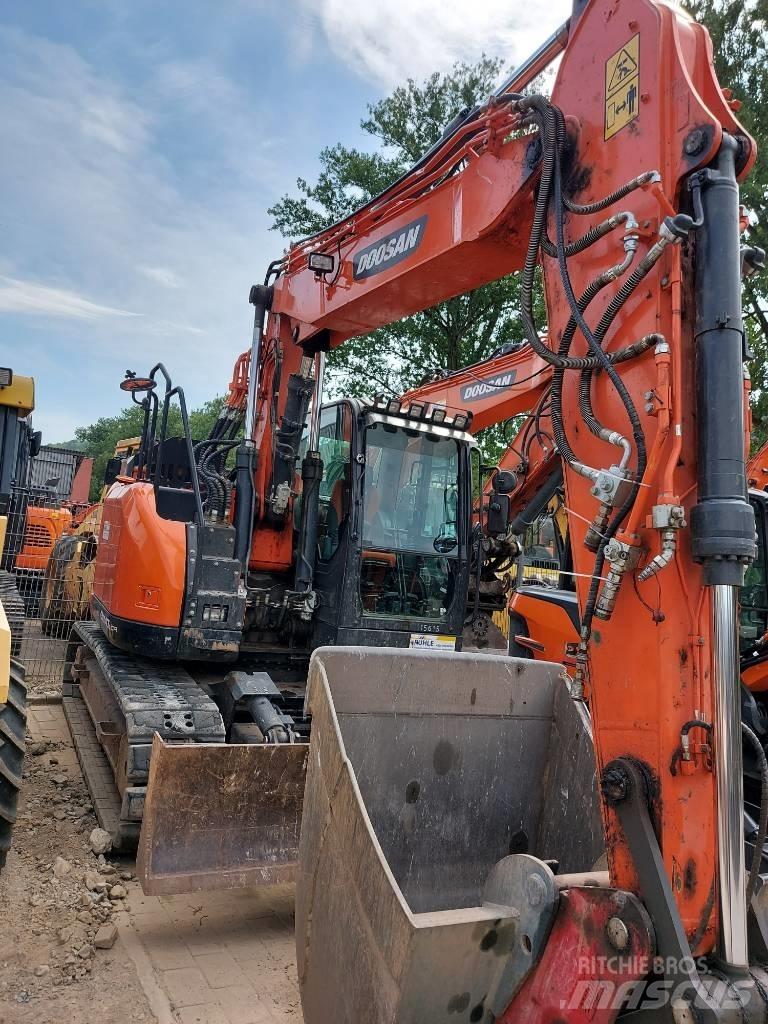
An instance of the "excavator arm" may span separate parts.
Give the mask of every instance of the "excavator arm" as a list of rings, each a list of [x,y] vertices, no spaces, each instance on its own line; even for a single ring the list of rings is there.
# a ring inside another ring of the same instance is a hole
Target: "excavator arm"
[[[670,961],[664,981],[683,983],[684,992],[665,1020],[729,1020],[711,998],[690,954],[716,954],[744,987],[747,1020],[764,1019],[763,998],[749,976],[736,617],[737,590],[754,555],[754,517],[746,499],[744,452],[749,423],[740,291],[738,182],[755,162],[755,148],[716,81],[708,35],[686,15],[654,0],[593,0],[575,5],[551,100],[504,92],[456,126],[412,173],[362,211],[291,250],[271,298],[271,322],[288,317],[282,335],[315,352],[516,270],[522,271],[521,314],[530,348],[551,367],[551,431],[562,464],[580,622],[573,695],[590,709],[611,888],[640,897],[652,922],[656,952]],[[475,1007],[469,1020],[559,1021],[556,964],[574,938],[573,923],[560,922],[506,1009]],[[546,342],[533,315],[534,274],[542,266],[547,309]],[[624,928],[613,949],[629,950],[631,927]],[[594,953],[600,944],[581,931],[579,941]]]

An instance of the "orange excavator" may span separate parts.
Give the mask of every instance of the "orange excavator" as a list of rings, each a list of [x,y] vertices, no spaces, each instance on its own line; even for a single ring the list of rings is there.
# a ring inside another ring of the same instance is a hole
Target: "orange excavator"
[[[737,595],[756,553],[754,512],[747,499],[748,382],[740,293],[739,183],[755,163],[755,146],[715,78],[708,34],[680,11],[654,0],[577,0],[571,20],[486,103],[462,114],[410,172],[345,220],[291,248],[250,295],[256,311],[241,443],[225,421],[200,445],[186,433],[175,449],[166,436],[168,402],[181,395],[161,368],[125,383],[146,411],[145,440],[135,474],[117,482],[105,504],[93,601],[94,625],[80,626],[74,670],[128,784],[150,765],[142,849],[157,870],[194,870],[215,844],[223,862],[235,840],[262,854],[295,843],[297,822],[282,815],[308,762],[297,895],[298,971],[308,1023],[615,1021],[765,1021],[767,987],[760,871],[768,814],[768,764],[757,742],[765,783],[749,880],[745,855]],[[309,395],[321,391],[324,352],[344,341],[515,271],[522,273],[521,312],[527,343],[552,371],[547,419],[561,461],[580,624],[569,693],[552,665],[422,647],[422,638],[443,636],[458,574],[468,571],[466,519],[452,508],[471,505],[466,415],[384,402],[311,413],[299,503],[296,468]],[[340,528],[321,533],[322,436],[334,442],[353,479]],[[575,792],[585,773],[562,759],[572,736],[568,710],[587,705],[594,739],[594,790]],[[315,649],[309,671],[310,755],[296,742],[309,722],[290,701],[292,671],[303,672],[313,636],[355,646]],[[521,92],[560,53],[552,99]],[[214,779],[220,810],[238,829],[211,829],[205,796]],[[541,266],[547,306],[546,341],[535,320],[533,294]],[[192,843],[154,843],[172,817]],[[649,568],[660,593],[653,605],[642,596],[640,574]],[[151,815],[152,790],[174,793],[173,806]],[[318,548],[329,536],[336,569],[325,574]],[[608,869],[592,871],[596,842]],[[224,745],[221,721],[228,736],[260,742]],[[345,601],[353,601],[358,615],[347,625]],[[380,647],[400,633],[403,650]],[[282,876],[264,860],[263,880]]]
[[[304,425],[322,354],[283,369],[283,346],[266,332],[256,351],[238,357],[222,414],[208,439],[165,437],[168,402],[178,395],[186,422],[184,397],[159,364],[146,379],[129,375],[122,385],[145,409],[142,440],[105,497],[95,558],[91,622],[76,623],[65,673],[64,706],[100,819],[121,849],[142,838],[140,862],[147,891],[166,891],[284,880],[295,870],[308,726],[302,700],[309,656],[323,642],[431,649],[461,649],[463,641],[486,644],[491,614],[505,604],[505,589],[495,570],[513,563],[517,543],[508,544],[503,488],[512,484],[482,465],[473,432],[531,408],[552,375],[549,366],[525,343],[507,347],[481,363],[397,397],[343,401],[313,409],[309,432]],[[253,830],[243,829],[230,807],[221,805],[219,786],[197,799],[197,820],[216,841],[197,848],[193,859],[172,856],[187,836],[190,822],[176,813],[182,789],[221,770],[225,758],[233,792],[248,791]],[[247,412],[251,358],[259,368],[255,426],[245,425],[246,442],[237,441]],[[231,452],[257,467],[256,475],[227,470],[226,457]],[[473,512],[473,498],[491,476],[484,507]],[[154,389],[156,377],[166,382],[161,404]],[[151,750],[155,732],[168,742]],[[275,562],[281,550],[291,564]],[[103,783],[111,773],[116,789]]]
[[[595,747],[594,790],[581,789],[583,761],[566,759],[573,736],[555,669],[536,660],[425,652],[319,650],[310,667],[308,702],[312,724],[297,898],[297,947],[304,1016],[309,1024],[456,1020],[477,1022],[760,1021],[766,1020],[765,919],[759,898],[768,807],[767,759],[753,730],[742,724],[737,610],[740,587],[756,562],[755,515],[747,497],[745,460],[750,428],[740,287],[742,261],[738,185],[754,163],[755,146],[736,118],[737,104],[717,84],[707,32],[676,8],[649,0],[577,0],[570,20],[485,106],[465,113],[412,171],[351,217],[291,250],[272,306],[297,321],[297,342],[333,343],[514,271],[522,271],[521,310],[527,341],[553,370],[546,425],[560,459],[578,619],[568,706],[588,707]],[[752,746],[760,777],[760,819],[747,872],[741,736]],[[562,55],[551,99],[521,92],[556,55]],[[532,312],[535,274],[542,267],[547,309],[546,342]],[[599,838],[592,827],[594,807],[600,811]],[[599,848],[608,869],[593,864]]]

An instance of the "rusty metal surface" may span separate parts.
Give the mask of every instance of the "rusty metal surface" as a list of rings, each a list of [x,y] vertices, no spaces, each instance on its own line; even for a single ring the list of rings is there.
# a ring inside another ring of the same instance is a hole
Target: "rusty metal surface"
[[[500,1024],[602,1024],[613,1024],[633,987],[649,970],[655,950],[655,937],[650,918],[637,897],[627,892],[594,888],[574,888],[561,894],[558,915],[536,969],[503,1014],[496,1018]],[[617,922],[626,936],[624,949],[611,944],[609,922]],[[658,1019],[667,1019],[661,1011]]]
[[[513,851],[557,858],[559,846],[582,855],[570,857],[572,870],[588,871],[595,861],[588,837],[578,843],[548,827],[545,852],[540,850],[541,806],[560,773],[546,770],[559,734],[554,726],[557,689],[565,686],[559,665],[484,655],[325,647],[314,654],[309,675],[309,700],[313,721],[297,884],[296,926],[299,979],[306,1024],[443,1024],[447,1020],[465,1021],[497,985],[505,957],[516,940],[520,916],[514,907],[483,906],[483,887],[495,863]],[[568,821],[569,832],[589,823],[588,807]],[[591,747],[588,731],[581,740]]]
[[[138,875],[146,894],[172,894],[200,890],[286,883],[295,879],[308,746],[304,744],[167,744],[156,734],[153,742],[137,865]]]

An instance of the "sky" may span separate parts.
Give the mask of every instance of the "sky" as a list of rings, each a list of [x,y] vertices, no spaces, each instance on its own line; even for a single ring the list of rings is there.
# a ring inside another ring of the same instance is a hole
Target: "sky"
[[[35,424],[48,444],[72,439],[75,428],[116,413],[126,404],[118,386],[128,368],[144,374],[160,359],[184,388],[191,408],[226,390],[235,356],[249,346],[253,315],[247,301],[250,284],[262,280],[268,263],[282,254],[285,240],[271,230],[267,208],[295,188],[296,177],[315,180],[321,147],[339,142],[370,148],[372,141],[358,126],[368,107],[409,77],[419,79],[485,53],[503,58],[511,69],[537,47],[571,13],[568,0],[533,3],[516,0],[369,0],[231,0],[158,3],[154,0],[38,0],[27,4],[0,4],[0,107],[3,117],[0,169],[0,363],[37,378]]]

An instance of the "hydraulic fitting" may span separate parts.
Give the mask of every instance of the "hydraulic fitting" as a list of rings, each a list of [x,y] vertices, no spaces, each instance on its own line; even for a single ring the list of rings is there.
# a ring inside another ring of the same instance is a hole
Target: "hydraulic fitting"
[[[598,471],[590,492],[603,503],[613,507],[622,503],[631,491],[632,484],[627,470],[622,466],[612,466],[607,470]],[[615,434],[616,439],[621,435]]]
[[[643,582],[662,571],[673,560],[676,549],[676,535],[678,530],[686,526],[685,513],[682,506],[667,504],[654,506],[652,513],[652,527],[661,531],[661,550],[652,560],[638,575],[638,581]]]
[[[628,570],[633,570],[639,560],[641,549],[612,537],[604,551],[606,561],[610,564],[610,570],[602,589],[595,608],[595,617],[605,621],[611,618],[623,577]]]
[[[584,546],[593,553],[597,551],[604,534],[607,527],[612,507],[610,503],[602,502],[593,520],[590,524],[584,539]]]

